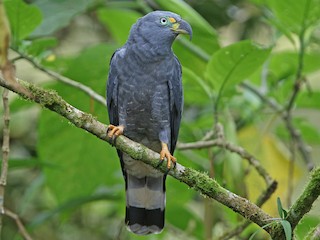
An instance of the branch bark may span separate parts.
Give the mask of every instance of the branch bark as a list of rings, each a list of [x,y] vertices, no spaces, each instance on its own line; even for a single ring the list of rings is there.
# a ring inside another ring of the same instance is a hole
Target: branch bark
[[[27,231],[25,227],[21,221],[18,215],[15,213],[7,209],[4,209],[3,214],[9,217],[15,221],[20,233],[25,240],[32,240],[32,238]]]
[[[175,169],[169,172],[169,175],[191,187],[205,196],[214,199],[243,216],[244,217],[262,227],[263,226],[271,221],[272,217],[263,211],[256,205],[252,203],[248,200],[237,195],[220,186],[216,181],[205,174],[184,166],[177,164]],[[23,87],[29,91],[29,97],[19,90],[22,88],[17,88],[9,82],[4,81],[4,79],[0,77],[0,85],[17,93],[24,98],[33,101],[50,110],[55,112],[64,117],[76,126],[83,129],[99,138],[112,144],[112,140],[107,135],[107,125],[104,124],[96,120],[93,116],[74,107],[65,101],[54,91],[42,89],[24,81],[18,81]],[[162,164],[159,168],[158,166],[160,155],[142,145],[132,141],[124,136],[120,136],[116,140],[114,144],[116,148],[128,154],[134,159],[139,160],[156,168],[163,172],[167,172],[166,164]]]
[[[291,207],[288,212],[286,219],[290,222],[292,229],[294,229],[300,221],[304,216],[304,215],[310,211],[314,202],[316,201],[320,194],[320,166],[312,171],[311,177],[304,190],[302,193]],[[275,225],[271,235],[274,239],[280,239],[280,235],[284,233],[282,233],[282,228],[281,224],[276,224],[278,225]]]
[[[40,64],[38,63],[32,58],[26,55],[15,49],[13,49],[18,55],[19,53],[19,59],[24,59],[31,63],[34,67],[40,70],[50,76],[61,82],[71,86],[78,89],[82,91],[96,101],[106,106],[106,102],[104,98],[92,89],[89,87],[76,81],[62,75],[58,73],[48,69],[44,67]]]
[[[166,164],[158,166],[160,155],[144,146],[129,139],[124,136],[119,136],[114,143],[107,135],[107,126],[97,120],[91,115],[76,108],[65,101],[54,91],[50,90],[45,90],[24,81],[17,81],[24,87],[16,87],[16,85],[6,81],[0,76],[0,85],[10,90],[15,92],[24,98],[40,104],[42,106],[63,116],[76,126],[83,129],[99,138],[112,144],[118,149],[128,154],[135,159],[141,161],[154,167],[163,172],[167,172]],[[256,205],[252,203],[248,200],[237,195],[220,186],[217,182],[206,174],[184,166],[177,164],[175,169],[170,171],[169,175],[182,182],[200,193],[206,197],[212,198],[251,221],[262,227],[273,221],[273,218]],[[301,219],[305,213],[309,211],[313,203],[320,194],[320,168],[317,168],[312,174],[311,179],[303,193],[289,211],[287,220],[292,224],[293,229]],[[276,224],[264,228],[275,239],[284,239],[284,233],[281,227]],[[26,89],[29,95],[25,95],[21,89]]]
[[[301,156],[306,163],[307,166],[310,172],[314,167],[314,164],[312,159],[310,150],[311,148],[305,142],[302,137],[300,133],[293,125],[292,121],[291,112],[290,114],[286,111],[284,111],[280,105],[275,101],[270,99],[253,86],[247,83],[244,82],[240,84],[240,86],[248,90],[254,94],[261,99],[261,101],[265,103],[272,109],[277,113],[279,113],[290,135],[291,139],[294,139]]]

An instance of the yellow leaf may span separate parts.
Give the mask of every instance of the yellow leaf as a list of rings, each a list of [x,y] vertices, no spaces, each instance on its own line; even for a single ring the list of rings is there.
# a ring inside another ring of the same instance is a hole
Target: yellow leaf
[[[274,180],[275,179],[278,183],[278,187],[276,191],[263,207],[264,210],[273,216],[278,217],[276,198],[280,197],[284,205],[287,209],[286,203],[288,194],[288,182],[290,159],[290,155],[288,150],[280,140],[270,133],[263,132],[255,126],[250,126],[240,131],[238,137],[240,145],[257,158]],[[262,191],[266,189],[266,185],[264,181],[252,167],[249,173],[245,178],[249,199],[254,202],[262,192]],[[294,187],[300,180],[303,172],[296,162],[294,166],[292,183]]]

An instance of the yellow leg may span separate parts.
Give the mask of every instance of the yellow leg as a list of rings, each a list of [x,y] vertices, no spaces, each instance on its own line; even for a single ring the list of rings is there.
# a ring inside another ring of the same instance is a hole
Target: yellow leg
[[[107,132],[109,137],[112,138],[112,137],[116,137],[123,134],[124,128],[122,125],[116,126],[113,125],[109,125],[108,128]]]
[[[162,149],[160,153],[160,160],[164,160],[165,157],[167,160],[167,168],[170,169],[171,167],[171,165],[172,161],[175,165],[176,161],[176,158],[172,156],[168,148],[168,145],[165,143],[161,142]]]

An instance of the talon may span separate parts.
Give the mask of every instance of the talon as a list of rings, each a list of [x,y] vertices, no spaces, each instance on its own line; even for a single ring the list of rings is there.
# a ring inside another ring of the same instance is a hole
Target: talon
[[[171,168],[171,164],[173,163],[175,168],[176,160],[176,158],[172,156],[168,148],[167,144],[163,143],[161,143],[162,147],[162,149],[160,153],[160,161],[163,161],[165,157],[167,160],[167,167],[168,171],[166,172],[169,172]]]
[[[123,134],[124,128],[122,125],[117,126],[111,125],[109,125],[108,128],[107,133],[110,138],[112,138],[112,141],[114,141],[116,137]]]

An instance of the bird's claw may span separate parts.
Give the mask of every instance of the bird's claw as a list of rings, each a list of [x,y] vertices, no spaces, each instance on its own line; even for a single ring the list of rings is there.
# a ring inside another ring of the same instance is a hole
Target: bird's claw
[[[158,165],[156,166],[158,167],[162,164],[165,158],[166,158],[167,162],[167,169],[166,174],[170,171],[172,163],[174,169],[176,165],[176,158],[172,156],[168,148],[167,144],[163,143],[162,144],[162,149],[160,153],[160,160]]]
[[[107,132],[108,137],[111,138],[112,142],[113,146],[114,145],[116,137],[118,137],[118,136],[123,134],[124,128],[122,125],[116,126],[110,124],[108,127]]]

